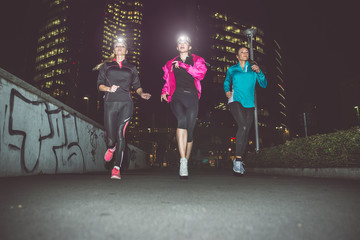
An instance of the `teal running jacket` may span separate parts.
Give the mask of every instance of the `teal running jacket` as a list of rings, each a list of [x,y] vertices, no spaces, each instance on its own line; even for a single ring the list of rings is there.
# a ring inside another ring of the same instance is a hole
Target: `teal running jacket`
[[[232,81],[232,88],[233,96],[229,99],[229,103],[236,101],[240,102],[245,108],[250,108],[255,107],[254,99],[256,80],[262,88],[266,88],[267,84],[267,79],[266,81],[265,76],[261,70],[259,73],[252,71],[251,66],[247,60],[243,70],[239,63],[230,67],[229,67],[224,83],[224,87],[225,93],[230,91],[230,85]]]

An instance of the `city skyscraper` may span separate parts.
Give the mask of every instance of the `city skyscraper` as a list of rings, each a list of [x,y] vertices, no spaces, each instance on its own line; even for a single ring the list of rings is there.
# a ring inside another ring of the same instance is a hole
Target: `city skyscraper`
[[[97,94],[92,81],[96,79],[90,69],[99,61],[99,49],[99,38],[97,36],[99,32],[99,25],[102,14],[103,3],[99,1],[90,2],[83,0],[76,1],[64,0],[46,0],[42,2],[45,6],[44,19],[42,26],[40,27],[37,45],[35,75],[33,79],[34,83],[38,88],[68,105],[78,110],[86,109],[82,113],[89,113],[89,103],[96,102],[93,96]],[[83,5],[88,6],[87,10],[83,12]]]
[[[253,42],[255,61],[262,65],[264,57],[264,33],[262,29],[252,24],[247,24],[224,13],[214,12],[210,14],[211,27],[210,40],[211,57],[210,55],[211,66],[210,70],[213,74],[211,81],[214,83],[223,83],[225,79],[227,70],[230,66],[237,63],[235,56],[240,45],[245,45],[246,47],[250,47],[247,38],[242,33],[245,29],[250,28],[256,29],[257,33]]]
[[[102,57],[105,58],[109,57],[112,54],[114,41],[120,37],[124,37],[128,45],[129,51],[127,58],[129,60],[138,67],[139,74],[141,74],[141,70],[139,68],[140,64],[141,48],[142,31],[143,13],[143,3],[140,1],[118,0],[105,0],[104,27],[103,31],[102,44]]]
[[[40,28],[39,33],[36,61],[36,74],[34,78],[34,82],[40,89],[54,97],[58,98],[62,98],[73,94],[74,86],[77,87],[74,70],[75,64],[76,64],[74,56],[72,56],[71,50],[69,45],[70,39],[70,16],[69,1],[65,0],[53,0],[46,2],[47,6],[47,14],[46,19],[42,27]]]
[[[35,85],[43,91],[58,99],[68,105],[100,122],[102,121],[101,112],[102,101],[101,100],[102,94],[97,92],[96,85],[97,72],[90,70],[101,61],[107,59],[112,53],[114,41],[119,37],[125,37],[128,44],[129,52],[127,59],[137,66],[140,74],[142,29],[143,5],[140,1],[120,0],[104,0],[90,1],[80,0],[76,1],[64,0],[46,0],[42,3],[45,4],[44,22],[39,31],[36,61],[35,77],[33,79]],[[139,107],[136,103],[136,111],[133,119],[135,126],[139,124],[137,114]],[[86,12],[82,9],[87,5]]]

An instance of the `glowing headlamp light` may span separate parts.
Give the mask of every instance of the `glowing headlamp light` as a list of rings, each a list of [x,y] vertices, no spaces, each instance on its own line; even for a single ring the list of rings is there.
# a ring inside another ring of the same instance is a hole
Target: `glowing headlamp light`
[[[189,37],[185,35],[181,35],[177,40],[177,43],[183,43],[187,42],[187,43],[191,44],[191,41]]]
[[[117,38],[114,44],[114,47],[117,43],[124,44],[126,48],[127,45],[125,39],[122,37],[118,37],[120,38]]]
[[[122,43],[126,43],[125,42],[124,38],[118,38],[116,42]]]

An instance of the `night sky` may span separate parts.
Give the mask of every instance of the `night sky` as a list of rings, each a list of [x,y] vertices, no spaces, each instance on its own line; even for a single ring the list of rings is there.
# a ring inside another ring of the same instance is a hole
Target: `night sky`
[[[342,127],[338,109],[342,107],[340,103],[342,97],[338,90],[346,83],[342,79],[351,77],[360,83],[360,78],[358,73],[360,41],[358,30],[359,16],[354,1],[346,0],[340,2],[308,0],[297,1],[281,0],[261,0],[247,1],[224,0],[220,1],[205,1],[209,4],[213,4],[217,8],[253,21],[264,26],[267,36],[278,40],[281,44],[284,56],[284,66],[287,84],[289,114],[292,125],[296,125],[297,114],[310,106],[316,106],[318,110],[322,124],[322,131],[330,131]],[[162,67],[166,61],[177,54],[174,41],[177,32],[186,30],[186,25],[184,21],[184,1],[172,1],[158,0],[153,6],[147,0],[144,18],[144,75],[142,81],[144,88],[153,94],[153,103],[159,101],[162,81]],[[1,4],[1,24],[0,67],[25,80],[30,80],[29,76],[32,72],[35,51],[38,26],[42,20],[40,0],[20,0],[18,1],[7,1]]]

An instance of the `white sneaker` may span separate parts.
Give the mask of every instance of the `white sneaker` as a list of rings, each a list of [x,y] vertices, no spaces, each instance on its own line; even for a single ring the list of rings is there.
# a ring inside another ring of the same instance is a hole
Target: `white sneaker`
[[[233,171],[236,173],[244,174],[245,170],[243,166],[246,165],[242,162],[244,161],[234,160],[233,163]]]
[[[179,173],[180,177],[187,177],[188,175],[188,162],[186,158],[181,158],[180,161],[180,166]]]

